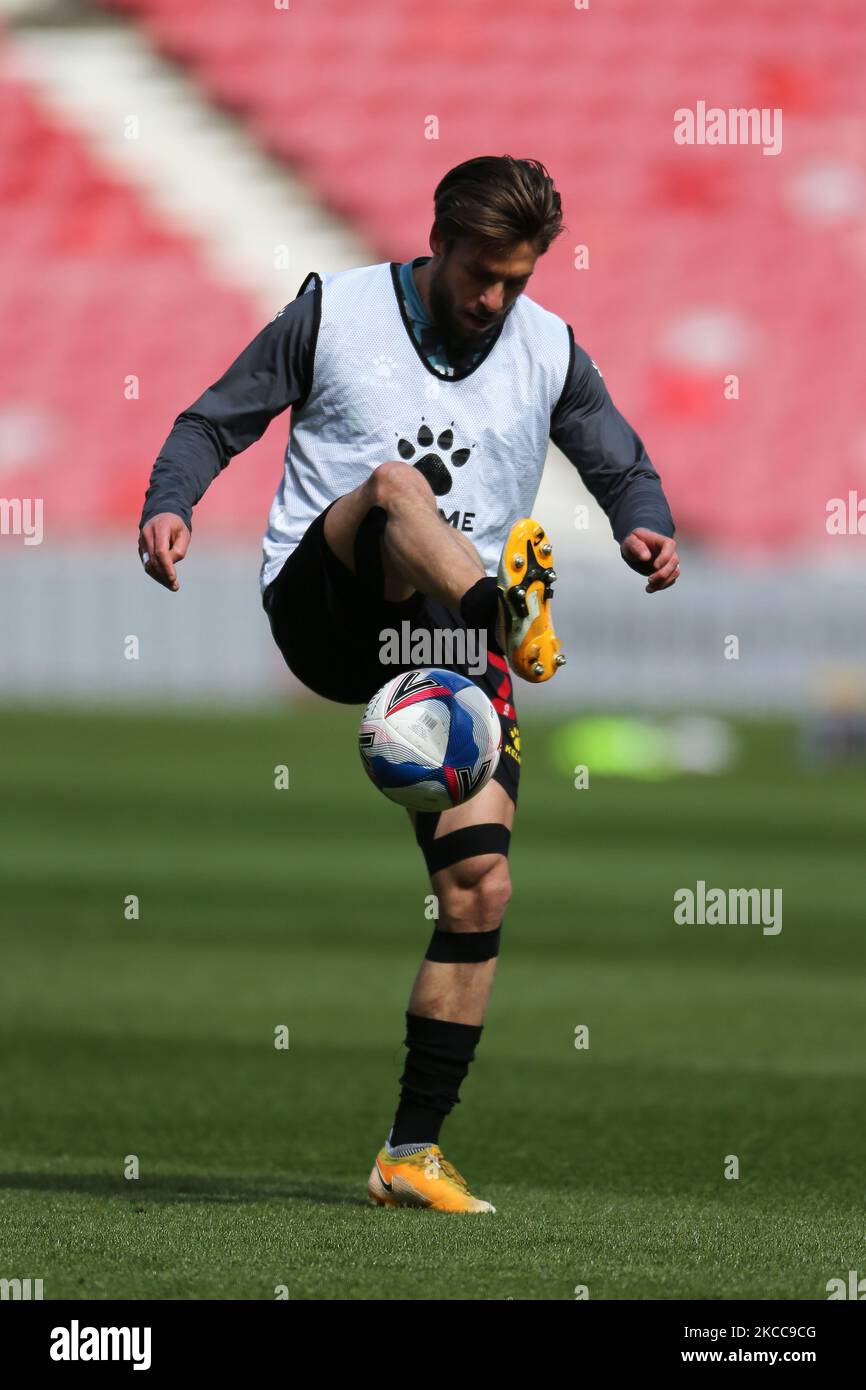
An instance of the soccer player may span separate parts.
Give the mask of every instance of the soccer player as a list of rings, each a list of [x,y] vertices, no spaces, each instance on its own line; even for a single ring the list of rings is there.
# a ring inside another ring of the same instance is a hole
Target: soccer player
[[[551,541],[531,515],[550,438],[559,446],[605,511],[626,564],[646,577],[649,594],[670,587],[680,575],[671,512],[642,442],[613,404],[598,369],[565,322],[525,295],[537,260],[563,230],[560,196],[542,163],[505,157],[477,157],[450,170],[435,189],[430,257],[311,276],[211,388],[178,417],[152,471],[140,524],[139,552],[147,575],[176,592],[176,567],[189,547],[192,509],[216,475],[282,411],[293,407],[284,474],[271,509],[260,579],[270,630],[289,668],[311,690],[332,701],[363,704],[401,668],[381,664],[382,633],[410,620],[412,631],[473,630],[487,642],[487,673],[471,676],[490,696],[502,724],[502,753],[494,778],[471,800],[444,812],[409,812],[440,915],[413,986],[406,1016],[406,1061],[394,1123],[369,1175],[368,1194],[378,1204],[463,1212],[495,1210],[473,1193],[439,1148],[440,1127],[454,1105],[481,1036],[510,888],[507,859],[520,771],[519,732],[510,672],[532,681],[548,680],[564,659],[549,613],[554,577]]]

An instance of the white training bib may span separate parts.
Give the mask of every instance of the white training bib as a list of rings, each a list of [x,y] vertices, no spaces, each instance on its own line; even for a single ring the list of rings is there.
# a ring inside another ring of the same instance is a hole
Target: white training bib
[[[467,376],[451,379],[425,363],[398,300],[397,269],[386,263],[325,276],[322,281],[321,316],[315,352],[313,384],[307,400],[293,410],[283,478],[272,505],[263,545],[262,590],[274,579],[310,524],[330,502],[359,486],[381,462],[398,459],[418,468],[433,486],[441,516],[472,540],[489,575],[497,573],[501,549],[514,520],[532,514],[547,451],[551,416],[564,387],[570,362],[570,337],[564,321],[521,294],[488,355]],[[306,292],[316,287],[312,276]]]

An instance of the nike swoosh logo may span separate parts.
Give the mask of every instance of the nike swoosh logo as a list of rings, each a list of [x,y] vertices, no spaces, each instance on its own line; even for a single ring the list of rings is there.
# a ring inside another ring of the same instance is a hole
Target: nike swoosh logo
[[[376,1170],[383,1187],[389,1193],[393,1191],[391,1184],[385,1180],[377,1161],[376,1166]]]

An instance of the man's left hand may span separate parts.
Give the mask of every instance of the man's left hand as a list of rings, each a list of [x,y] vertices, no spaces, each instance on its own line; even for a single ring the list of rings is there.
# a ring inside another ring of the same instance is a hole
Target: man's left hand
[[[630,567],[649,578],[646,591],[651,593],[673,586],[680,574],[680,567],[674,539],[643,528],[637,528],[621,542],[621,555]]]

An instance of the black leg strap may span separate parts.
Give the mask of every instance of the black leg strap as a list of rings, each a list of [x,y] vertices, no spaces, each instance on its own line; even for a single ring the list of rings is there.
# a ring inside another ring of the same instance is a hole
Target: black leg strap
[[[358,583],[372,599],[381,602],[384,597],[384,569],[380,543],[387,521],[387,513],[382,507],[372,506],[356,530],[354,545],[355,575]]]
[[[491,854],[501,854],[507,857],[510,841],[510,831],[501,823],[484,823],[460,828],[434,840],[440,812],[418,812],[416,818],[416,839],[424,855],[428,870],[431,875],[458,862],[478,855]]]
[[[426,954],[426,960],[447,963],[478,963],[494,958],[500,953],[501,926],[491,930],[470,932],[447,931],[436,928],[433,933]]]

